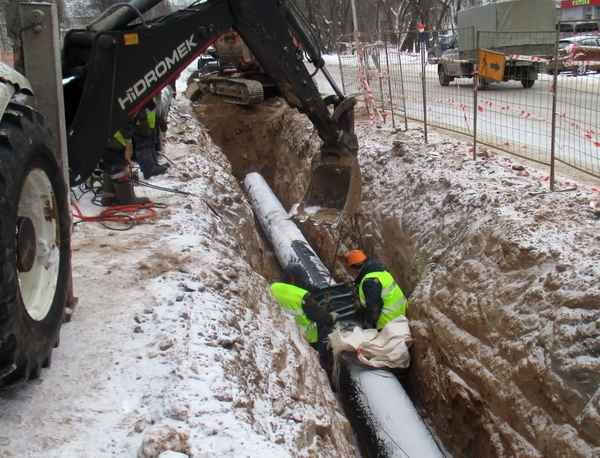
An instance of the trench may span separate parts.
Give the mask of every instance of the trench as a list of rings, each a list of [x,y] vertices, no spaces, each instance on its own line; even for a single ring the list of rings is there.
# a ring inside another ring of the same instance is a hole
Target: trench
[[[211,95],[205,95],[202,100],[193,105],[194,111],[202,125],[206,127],[214,143],[219,146],[231,164],[233,174],[242,189],[245,177],[252,172],[260,173],[287,210],[302,198],[305,184],[309,181],[308,171],[311,157],[315,154],[320,141],[314,132],[312,126],[306,118],[288,107],[284,100],[274,98],[268,99],[259,105],[243,106],[227,103]],[[310,223],[296,223],[309,243],[315,250],[330,272],[341,282],[352,282],[350,272],[345,270],[347,246],[366,247],[372,251],[375,247],[363,238],[352,237],[356,224],[344,228],[338,233],[325,226],[315,226]],[[269,282],[281,281],[283,274],[276,256],[258,220],[255,226],[265,248],[265,258],[271,270],[262,273]],[[410,380],[405,369],[394,374],[408,396],[412,401]],[[358,457],[370,456],[357,433],[352,433]],[[361,422],[338,396],[338,401],[352,423]]]
[[[306,223],[297,225],[337,282],[352,281],[343,256],[356,247],[381,259],[409,299],[409,316],[413,338],[409,384],[412,402],[451,456],[485,457],[586,457],[600,454],[600,410],[598,406],[600,374],[597,370],[598,325],[600,318],[597,261],[597,222],[590,213],[587,197],[556,193],[539,199],[540,184],[515,174],[488,160],[472,161],[454,153],[454,148],[469,148],[444,138],[435,145],[424,145],[420,129],[398,133],[372,126],[359,130],[359,158],[363,181],[362,203],[356,216],[336,229]],[[321,143],[310,121],[277,97],[249,107],[233,105],[208,95],[192,106],[199,120],[231,162],[232,173],[240,183],[250,171],[261,174],[287,210],[302,199],[309,177],[310,161]],[[267,253],[272,269],[266,277],[270,282],[282,278],[274,255]],[[588,264],[581,268],[581,253]],[[363,122],[357,114],[356,124]]]
[[[205,95],[201,102],[194,104],[193,108],[199,120],[207,129],[214,143],[221,148],[231,164],[233,175],[241,185],[246,175],[255,171],[262,176],[287,209],[302,199],[309,179],[310,160],[317,151],[320,141],[308,119],[296,111],[289,108],[284,100],[277,98],[268,99],[259,105],[241,106],[224,102],[220,99],[211,95]],[[373,245],[369,240],[353,234],[353,226],[349,223],[342,227],[339,232],[333,231],[324,226],[317,227],[309,223],[298,224],[310,245],[315,249],[330,272],[339,280],[351,280],[350,272],[345,269],[345,246],[361,246],[372,251]],[[280,274],[280,268],[273,265],[275,273]]]
[[[304,192],[293,189],[308,176],[305,170],[308,159],[312,156],[314,148],[311,143],[319,140],[311,134],[299,144],[291,146],[286,139],[281,137],[280,132],[291,132],[298,129],[292,125],[303,117],[291,111],[282,99],[269,99],[258,105],[243,106],[224,102],[220,98],[205,94],[200,102],[193,105],[193,109],[202,125],[206,128],[214,143],[219,146],[231,164],[232,173],[243,190],[243,181],[248,173],[256,172],[261,175],[281,200],[284,207],[289,208],[291,201]],[[257,229],[267,251],[267,261],[272,270],[265,275],[269,282],[281,280],[282,271],[261,227],[257,223]],[[299,154],[291,155],[291,148],[299,148]],[[307,120],[306,134],[312,129]],[[297,180],[297,174],[303,178]]]

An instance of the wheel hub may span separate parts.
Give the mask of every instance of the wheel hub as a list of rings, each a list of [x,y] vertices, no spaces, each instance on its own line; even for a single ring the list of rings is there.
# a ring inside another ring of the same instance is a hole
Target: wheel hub
[[[36,237],[34,224],[29,217],[19,217],[17,223],[17,268],[19,272],[29,272],[32,268],[35,262],[36,250]]]

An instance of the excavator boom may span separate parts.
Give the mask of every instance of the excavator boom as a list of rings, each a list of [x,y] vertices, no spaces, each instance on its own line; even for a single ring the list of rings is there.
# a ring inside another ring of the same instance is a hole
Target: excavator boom
[[[323,62],[309,36],[301,26],[294,8],[285,0],[209,0],[195,3],[173,14],[131,25],[131,21],[160,2],[160,0],[137,0],[108,14],[84,30],[72,30],[66,35],[63,50],[63,77],[69,80],[64,87],[70,176],[71,185],[81,184],[92,174],[110,138],[127,120],[143,107],[165,86],[172,81],[220,36],[232,27],[238,33],[290,106],[306,114],[315,127],[323,143],[320,153],[313,159],[311,180],[298,212],[311,219],[334,224],[356,211],[360,197],[360,174],[357,163],[358,142],[354,133],[354,98],[345,98],[335,86],[336,95],[323,99],[298,53],[294,38],[311,54],[311,60],[320,68]]]

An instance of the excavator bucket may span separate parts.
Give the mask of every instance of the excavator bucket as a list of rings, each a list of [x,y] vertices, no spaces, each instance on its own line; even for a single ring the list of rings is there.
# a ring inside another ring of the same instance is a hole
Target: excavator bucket
[[[310,181],[304,197],[300,203],[295,205],[290,212],[289,216],[302,222],[309,220],[317,224],[328,224],[335,228],[345,219],[355,214],[361,201],[362,180],[356,156],[352,155],[335,156],[329,155],[324,156],[320,153],[312,159]]]

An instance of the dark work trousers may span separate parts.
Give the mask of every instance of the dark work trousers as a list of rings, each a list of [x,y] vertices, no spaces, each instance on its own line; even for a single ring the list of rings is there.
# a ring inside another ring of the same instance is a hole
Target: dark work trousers
[[[135,154],[142,173],[147,174],[155,167],[159,165],[158,162],[156,148],[154,138],[151,136],[146,136],[134,133],[133,136],[133,141],[135,150]]]
[[[120,151],[108,147],[105,151],[103,159],[105,171],[110,175],[114,175],[120,173],[124,171],[128,168],[128,162],[124,156],[124,149]]]

